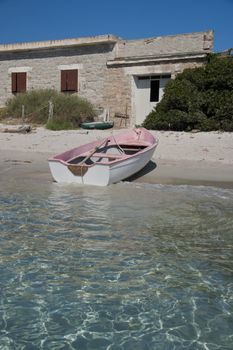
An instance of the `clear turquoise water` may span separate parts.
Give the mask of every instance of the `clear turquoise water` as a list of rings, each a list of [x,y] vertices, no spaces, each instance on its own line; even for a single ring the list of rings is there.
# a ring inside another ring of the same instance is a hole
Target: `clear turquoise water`
[[[142,185],[131,183],[124,183],[105,188],[64,186],[52,184],[39,188],[26,186],[15,193],[8,189],[0,190],[0,349],[32,350],[37,349],[105,349],[111,350],[130,349],[134,350],[189,349],[233,349],[233,191],[206,187]]]

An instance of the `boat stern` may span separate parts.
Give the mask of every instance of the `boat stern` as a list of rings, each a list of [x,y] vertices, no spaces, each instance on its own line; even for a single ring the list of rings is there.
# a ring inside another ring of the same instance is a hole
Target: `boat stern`
[[[51,173],[55,181],[59,183],[71,183],[91,185],[101,186],[105,186],[109,185],[110,175],[109,166],[101,164],[96,164],[92,166],[88,166],[84,164],[82,165],[78,165],[65,163],[54,159],[49,159],[49,165]]]

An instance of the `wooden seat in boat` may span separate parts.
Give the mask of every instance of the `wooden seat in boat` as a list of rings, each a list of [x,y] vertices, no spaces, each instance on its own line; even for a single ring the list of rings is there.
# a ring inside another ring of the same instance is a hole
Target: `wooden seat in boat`
[[[94,153],[91,157],[107,158],[112,158],[119,159],[125,157],[125,154],[121,154],[107,153],[96,153],[98,152]]]

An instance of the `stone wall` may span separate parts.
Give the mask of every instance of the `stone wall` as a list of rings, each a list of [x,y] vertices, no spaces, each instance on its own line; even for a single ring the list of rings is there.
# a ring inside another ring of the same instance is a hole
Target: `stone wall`
[[[127,107],[129,115],[131,112],[131,93],[130,76],[125,74],[124,68],[108,68],[105,87],[104,92],[106,103],[110,111],[111,118],[114,118],[115,113],[125,113]]]
[[[103,106],[105,102],[104,90],[106,85],[107,71],[106,60],[114,58],[114,44],[98,44],[98,45],[78,47],[74,48],[56,49],[36,51],[26,51],[18,52],[0,53],[0,105],[4,105],[7,99],[13,96],[11,92],[11,71],[23,70],[27,72],[27,90],[36,89],[42,89],[51,88],[60,91],[60,69],[66,66],[77,67],[79,72],[78,82],[79,86],[78,94],[82,97],[85,97],[97,106]]]
[[[209,31],[205,32],[201,32],[169,36],[163,36],[146,39],[139,40],[119,41],[118,46],[117,53],[117,57],[127,57],[157,55],[162,55],[182,53],[193,52],[191,53],[202,52],[210,52],[213,48],[213,31]]]
[[[203,64],[207,53],[211,52],[213,44],[213,31],[161,37],[139,40],[133,40],[125,41],[114,36],[108,36],[82,39],[76,39],[68,41],[33,43],[10,45],[0,45],[0,106],[4,105],[8,98],[12,97],[11,86],[11,73],[22,69],[27,72],[27,90],[51,88],[60,91],[60,70],[65,69],[78,69],[78,95],[87,99],[98,108],[110,109],[111,118],[116,112],[125,113],[126,109],[131,119],[131,124],[134,124],[134,77],[138,75],[163,74],[171,74],[172,78],[185,69]]]

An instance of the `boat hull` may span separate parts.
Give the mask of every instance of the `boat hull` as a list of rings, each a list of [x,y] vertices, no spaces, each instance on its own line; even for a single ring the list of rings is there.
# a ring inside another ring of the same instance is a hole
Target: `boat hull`
[[[89,185],[105,186],[116,183],[129,177],[141,170],[150,161],[152,157],[158,142],[146,129],[141,128],[133,131],[117,135],[116,137],[112,136],[106,139],[101,142],[97,141],[81,146],[49,159],[49,164],[52,175],[55,181],[61,183],[73,183]]]
[[[81,128],[86,129],[93,130],[91,129],[96,129],[103,130],[111,128],[115,125],[114,124],[113,122],[91,122],[87,123],[83,123],[79,126],[81,126]]]
[[[136,173],[145,167],[147,163],[151,160],[156,146],[141,156],[140,154],[126,160],[122,160],[114,164],[109,165],[101,164],[97,164],[89,168],[85,173],[85,167],[81,168],[79,174],[77,175],[72,172],[67,165],[62,163],[58,161],[49,161],[50,170],[55,181],[59,183],[75,183],[80,184],[102,186],[106,186],[111,184],[116,183],[129,177]]]

